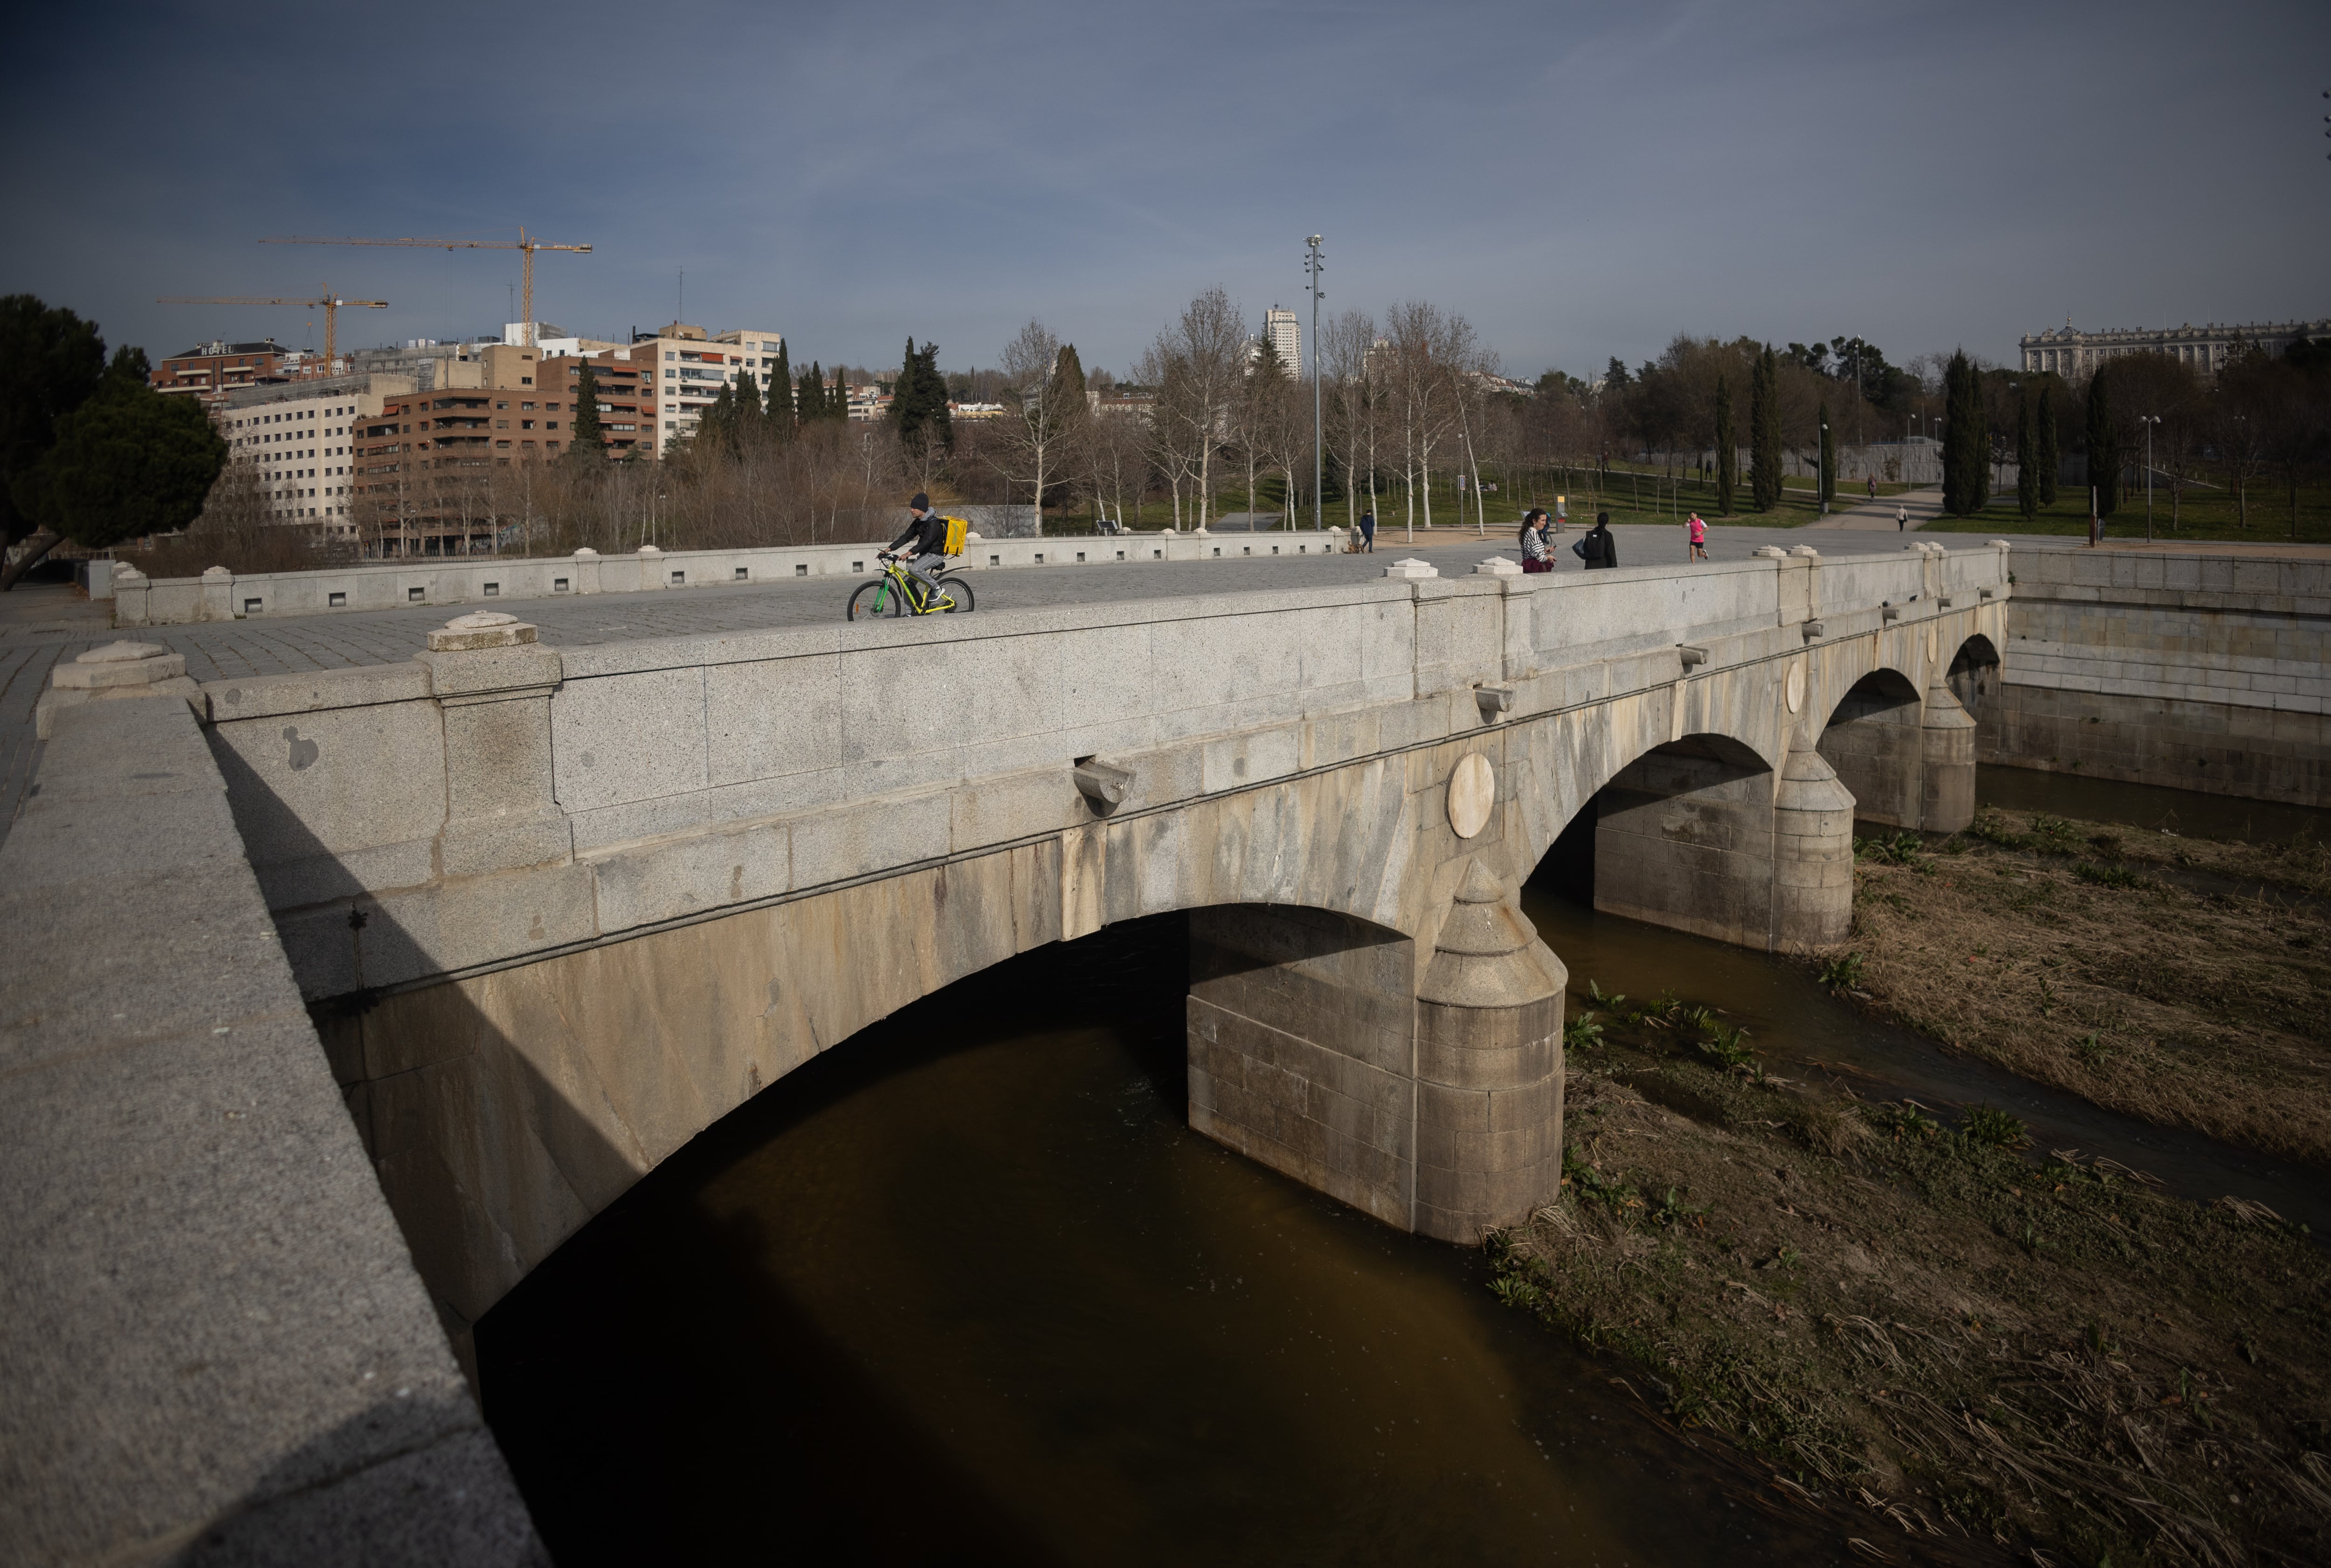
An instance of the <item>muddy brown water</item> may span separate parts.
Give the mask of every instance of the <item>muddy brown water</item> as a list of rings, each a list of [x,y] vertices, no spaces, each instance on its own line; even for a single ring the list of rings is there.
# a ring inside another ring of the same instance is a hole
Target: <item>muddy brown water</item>
[[[783,1080],[690,1145],[576,1236],[480,1323],[477,1343],[487,1414],[558,1563],[726,1562],[1743,1564],[1848,1561],[1841,1540],[1864,1527],[1769,1506],[1759,1466],[1650,1419],[1605,1363],[1498,1306],[1479,1253],[1403,1236],[1205,1141],[1185,1126],[1182,924],[1168,917],[1023,956],[908,1009]],[[1868,1096],[2012,1108],[2050,1142],[2124,1160],[2202,1197],[2236,1192],[2328,1229],[2321,1180],[2058,1097],[1856,1015],[1790,965],[1726,946],[1590,912],[1534,882],[1524,900],[1581,988],[1679,993],[1742,1018],[1775,1071],[1837,1074]],[[2124,822],[2067,794],[2018,806]]]

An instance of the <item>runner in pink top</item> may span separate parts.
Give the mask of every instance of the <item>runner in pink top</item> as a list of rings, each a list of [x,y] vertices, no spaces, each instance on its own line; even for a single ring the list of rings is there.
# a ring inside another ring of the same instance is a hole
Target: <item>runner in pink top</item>
[[[1697,560],[1708,560],[1705,546],[1707,526],[1696,512],[1689,517],[1688,527],[1689,543],[1689,558]]]

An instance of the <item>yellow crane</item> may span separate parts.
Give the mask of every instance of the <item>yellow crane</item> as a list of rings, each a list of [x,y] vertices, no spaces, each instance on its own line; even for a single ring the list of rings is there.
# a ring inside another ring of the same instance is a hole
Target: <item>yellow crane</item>
[[[338,308],[346,307],[382,309],[387,307],[388,301],[351,299],[331,294],[327,285],[327,296],[310,299],[250,297],[159,297],[157,303],[261,306],[289,306],[324,309],[326,320],[325,364],[328,375],[336,361],[336,316]]]
[[[390,238],[386,239],[285,237],[262,239],[262,243],[304,243],[441,248],[450,251],[462,249],[518,250],[523,253],[522,314],[530,347],[536,336],[532,301],[534,258],[538,251],[590,253],[590,244],[554,244],[532,239],[521,226],[516,242],[467,240],[453,238]]]

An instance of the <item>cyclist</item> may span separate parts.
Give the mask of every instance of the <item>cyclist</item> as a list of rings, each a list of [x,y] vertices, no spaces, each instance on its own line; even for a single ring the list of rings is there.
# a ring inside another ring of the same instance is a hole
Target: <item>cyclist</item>
[[[931,508],[928,495],[918,491],[908,505],[913,518],[908,528],[881,553],[883,559],[898,558],[904,569],[922,585],[925,604],[933,602],[940,591],[934,566],[917,564],[928,556],[935,565],[944,561],[943,549],[947,526],[947,519]]]

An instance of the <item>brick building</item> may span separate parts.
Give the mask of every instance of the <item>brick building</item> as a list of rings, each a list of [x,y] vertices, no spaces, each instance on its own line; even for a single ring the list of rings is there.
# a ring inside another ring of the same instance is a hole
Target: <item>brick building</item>
[[[214,339],[165,358],[149,375],[149,385],[159,393],[200,396],[205,402],[219,402],[228,391],[257,385],[263,380],[285,380],[288,367],[294,367],[309,356],[269,340],[234,344]]]
[[[382,397],[377,413],[357,421],[353,441],[353,515],[368,555],[386,556],[467,555],[494,548],[505,516],[522,507],[512,469],[555,459],[571,441],[572,398],[530,347],[494,345],[445,366],[447,385]]]

